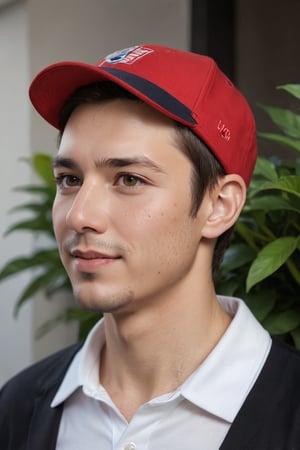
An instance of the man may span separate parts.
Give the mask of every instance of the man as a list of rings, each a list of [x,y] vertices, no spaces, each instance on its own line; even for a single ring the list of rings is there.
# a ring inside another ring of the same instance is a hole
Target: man
[[[120,51],[101,59],[95,66],[76,62],[65,62],[52,65],[38,74],[29,89],[32,103],[44,119],[60,130],[59,149],[53,163],[58,192],[53,207],[53,223],[61,258],[71,280],[75,298],[84,309],[102,312],[104,317],[91,332],[83,346],[77,345],[49,357],[17,375],[2,390],[0,400],[0,449],[60,450],[201,449],[300,449],[299,354],[273,340],[254,318],[242,300],[216,296],[213,279],[232,229],[245,202],[246,188],[250,181],[257,154],[254,122],[248,103],[210,58],[157,45],[145,44]]]

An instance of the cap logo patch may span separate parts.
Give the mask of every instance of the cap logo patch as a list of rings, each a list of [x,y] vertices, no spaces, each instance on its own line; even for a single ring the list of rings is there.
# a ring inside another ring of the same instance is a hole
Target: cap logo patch
[[[135,46],[133,47],[132,47],[117,51],[105,57],[105,59],[104,59],[106,63],[115,64],[119,63],[130,64],[134,63],[137,60],[147,55],[148,54],[153,52],[153,50],[142,46]]]
[[[229,141],[231,137],[231,135],[230,131],[220,119],[217,126],[217,128],[218,130],[222,138],[223,138],[227,141]]]

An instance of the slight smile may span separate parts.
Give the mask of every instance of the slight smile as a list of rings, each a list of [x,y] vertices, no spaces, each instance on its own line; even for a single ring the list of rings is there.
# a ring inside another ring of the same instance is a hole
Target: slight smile
[[[89,250],[87,251],[83,251],[76,249],[70,252],[70,257],[74,258],[75,264],[76,269],[81,272],[92,272],[102,267],[112,263],[122,258],[120,256],[110,255],[108,254],[100,253],[96,251]]]

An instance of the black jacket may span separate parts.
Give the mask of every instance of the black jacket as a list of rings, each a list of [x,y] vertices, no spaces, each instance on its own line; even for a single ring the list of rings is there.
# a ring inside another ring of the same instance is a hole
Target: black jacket
[[[300,450],[300,353],[274,340],[271,350],[263,369],[232,425],[220,449],[221,450]],[[51,409],[50,404],[64,376],[69,365],[80,346],[76,345],[59,352],[28,368],[10,380],[2,389],[0,393],[0,450],[55,450],[56,443],[63,405]],[[201,449],[201,436],[199,436],[199,450]]]

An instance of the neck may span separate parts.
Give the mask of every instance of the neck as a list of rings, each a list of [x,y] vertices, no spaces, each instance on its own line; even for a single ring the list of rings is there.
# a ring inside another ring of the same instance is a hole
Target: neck
[[[185,381],[188,377],[202,362],[216,345],[230,323],[230,318],[220,306],[212,287],[208,290],[206,285],[206,297],[188,298],[182,297],[181,301],[175,301],[171,295],[172,300],[159,302],[157,306],[123,315],[106,314],[104,319],[106,338],[106,344],[101,357],[101,382],[107,390],[113,400],[125,417],[130,419],[138,407],[152,398],[175,389]]]

